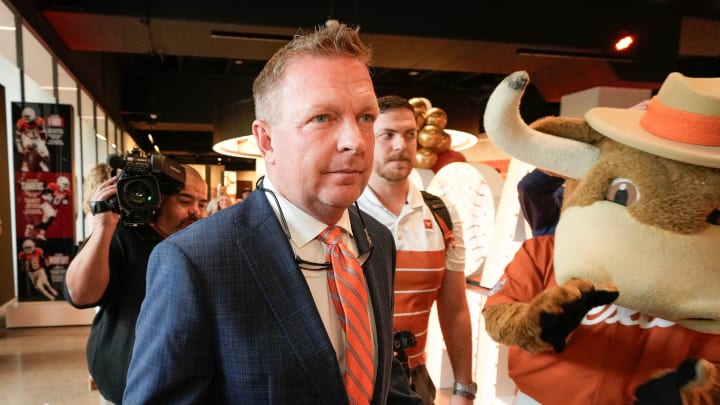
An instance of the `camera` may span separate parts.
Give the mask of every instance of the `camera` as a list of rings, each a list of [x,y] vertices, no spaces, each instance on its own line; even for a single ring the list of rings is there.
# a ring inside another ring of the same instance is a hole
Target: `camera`
[[[393,344],[394,350],[399,352],[405,349],[415,347],[417,343],[415,335],[409,330],[400,331],[394,332],[393,339]]]
[[[403,330],[401,331],[394,331],[393,338],[393,348],[395,353],[395,357],[400,363],[410,381],[411,387],[413,387],[408,359],[405,349],[412,348],[418,344],[415,335],[409,330]]]
[[[136,148],[125,154],[124,158],[120,159],[116,156],[111,157],[107,160],[113,171],[121,170],[117,181],[117,195],[109,198],[107,202],[111,210],[120,214],[120,220],[127,225],[134,225],[147,224],[153,219],[160,204],[160,194],[171,195],[176,194],[181,191],[185,183],[185,168],[180,164],[160,154],[147,155]]]

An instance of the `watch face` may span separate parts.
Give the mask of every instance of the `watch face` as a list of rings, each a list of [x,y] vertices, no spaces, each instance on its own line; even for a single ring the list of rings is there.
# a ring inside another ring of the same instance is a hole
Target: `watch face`
[[[457,382],[455,383],[454,384],[454,390],[461,391],[469,393],[476,394],[477,388],[477,384],[475,383],[466,384]]]

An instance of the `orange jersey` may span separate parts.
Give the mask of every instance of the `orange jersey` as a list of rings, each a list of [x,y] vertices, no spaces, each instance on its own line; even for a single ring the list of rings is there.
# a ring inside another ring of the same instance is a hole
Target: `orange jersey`
[[[636,388],[648,380],[653,371],[667,368],[674,369],[687,357],[700,357],[714,363],[720,363],[720,335],[706,334],[690,330],[666,320],[655,318],[614,304],[593,308],[573,332],[563,353],[546,352],[537,354],[529,354],[516,347],[510,347],[508,362],[509,374],[520,390],[542,404],[615,405],[632,403]],[[542,236],[525,241],[507,267],[492,296],[486,302],[485,307],[510,302],[527,302],[546,288],[556,286],[552,261],[554,236]]]
[[[23,270],[29,273],[37,271],[44,268],[48,265],[47,260],[44,256],[44,251],[40,248],[35,248],[32,253],[28,254],[22,251],[18,255],[21,266]]]
[[[416,336],[416,346],[405,350],[408,357],[408,363],[411,368],[425,363],[426,359],[425,352],[428,324],[432,306],[437,296],[443,280],[445,271],[445,250],[426,252],[397,250],[397,258],[395,284],[394,331],[410,330]]]
[[[22,118],[19,119],[16,124],[17,129],[20,133],[33,139],[39,139],[46,140],[45,129],[45,123],[43,117],[36,117],[33,121],[29,122]]]

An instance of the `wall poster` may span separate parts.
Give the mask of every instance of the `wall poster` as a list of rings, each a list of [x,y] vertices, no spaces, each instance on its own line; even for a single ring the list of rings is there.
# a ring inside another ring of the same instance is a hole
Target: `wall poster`
[[[223,171],[223,185],[225,186],[226,190],[225,189],[226,194],[230,196],[234,200],[236,196],[237,192],[237,173],[234,171]]]
[[[17,284],[18,288],[18,301],[44,301],[62,299],[62,283],[74,250],[74,219],[72,173],[72,127],[73,107],[69,105],[13,102],[12,106],[13,138],[13,159],[18,251],[16,257],[18,264]]]

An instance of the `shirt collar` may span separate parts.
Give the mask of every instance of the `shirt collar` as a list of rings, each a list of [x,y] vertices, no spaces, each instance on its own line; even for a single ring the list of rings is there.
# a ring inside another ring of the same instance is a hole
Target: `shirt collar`
[[[286,220],[292,240],[296,247],[301,248],[315,239],[317,235],[325,229],[328,225],[318,220],[290,202],[278,192],[268,177],[266,176],[261,183],[263,187],[274,192],[276,196]],[[341,227],[352,236],[352,228],[347,208],[336,225]],[[280,218],[278,208],[272,198],[266,194],[266,197],[279,220]]]
[[[406,198],[407,204],[411,208],[416,209],[414,208],[420,207],[424,204],[424,200],[418,188],[414,185],[412,181],[409,181],[409,186]],[[374,206],[378,208],[385,208],[377,196],[372,189],[368,185],[363,192],[363,198],[369,203]]]

